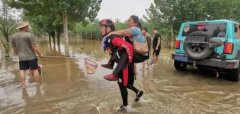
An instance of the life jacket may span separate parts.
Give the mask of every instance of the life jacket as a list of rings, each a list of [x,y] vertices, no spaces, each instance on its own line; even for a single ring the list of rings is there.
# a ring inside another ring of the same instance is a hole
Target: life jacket
[[[129,78],[128,73],[129,72],[128,65],[130,63],[132,63],[133,57],[133,46],[131,41],[130,40],[130,39],[123,38],[122,36],[116,35],[110,35],[112,36],[108,36],[105,40],[104,43],[106,47],[107,48],[108,48],[112,51],[111,56],[112,59],[116,62],[118,62],[121,57],[122,54],[125,53],[128,55],[128,59],[126,61],[126,65],[122,66],[122,75],[123,73],[122,77],[124,86],[127,86],[128,82],[128,76]]]
[[[121,38],[127,42],[133,45],[133,43],[132,38],[128,37],[124,37],[119,35],[112,35],[108,37],[105,39],[105,46],[106,48],[110,48],[112,52],[112,56],[116,56],[115,55],[119,57],[118,55],[118,51],[124,50],[122,48],[118,48],[112,44],[113,37],[114,38],[116,37]],[[149,59],[149,53],[145,55],[139,54],[135,52],[133,52],[133,62],[135,63],[139,63],[143,62],[148,59]]]
[[[114,37],[115,38],[116,37],[121,38],[125,41],[131,44],[133,44],[133,43],[130,39],[129,37],[119,36],[121,35],[113,35],[115,34],[112,35],[108,37],[108,41],[107,41],[111,50],[113,51],[111,52],[115,52],[123,50],[123,48],[119,48],[113,45],[112,41]]]

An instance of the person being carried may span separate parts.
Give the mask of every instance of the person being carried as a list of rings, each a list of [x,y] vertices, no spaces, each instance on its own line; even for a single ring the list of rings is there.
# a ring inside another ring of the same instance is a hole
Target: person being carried
[[[114,31],[108,34],[106,37],[113,35],[116,35],[122,37],[122,36],[126,38],[123,39],[129,42],[132,43],[133,43],[134,40],[138,42],[144,43],[145,41],[146,43],[146,40],[144,36],[141,31],[141,25],[140,21],[138,17],[134,15],[132,15],[128,20],[128,24],[129,28],[124,30]],[[149,53],[147,53],[144,55],[138,53],[134,51],[133,54],[133,63],[140,63],[148,59],[149,57]],[[114,63],[113,59],[115,57],[113,57],[111,58],[110,58],[109,62],[106,64],[101,65],[102,67],[110,69],[113,69]],[[109,75],[115,76],[117,75],[119,71],[114,70],[113,74],[111,74]]]
[[[14,53],[18,56],[19,60],[20,75],[21,85],[24,88],[26,88],[25,80],[26,78],[26,71],[30,69],[35,79],[36,86],[37,85],[39,85],[41,83],[38,70],[38,61],[37,56],[42,57],[42,54],[41,54],[35,38],[30,32],[29,34],[29,23],[27,22],[20,22],[18,27],[16,28],[20,30],[20,31],[12,35],[10,42],[13,49]]]
[[[115,69],[117,69],[116,72],[117,70],[116,78],[114,75],[110,75],[104,76],[105,79],[111,81],[115,81],[117,79],[120,90],[122,98],[123,104],[124,105],[120,106],[120,110],[118,111],[126,111],[128,110],[127,105],[128,107],[128,93],[127,88],[135,92],[136,93],[136,97],[135,102],[139,101],[139,100],[143,94],[143,91],[138,90],[135,86],[134,88],[134,66],[132,62],[133,58],[133,47],[130,41],[125,40],[119,36],[118,35],[114,35],[106,36],[111,32],[115,30],[115,28],[114,24],[111,20],[107,19],[105,19],[100,21],[101,30],[101,34],[103,38],[103,42],[102,44],[103,50],[111,54],[111,61],[118,63]]]

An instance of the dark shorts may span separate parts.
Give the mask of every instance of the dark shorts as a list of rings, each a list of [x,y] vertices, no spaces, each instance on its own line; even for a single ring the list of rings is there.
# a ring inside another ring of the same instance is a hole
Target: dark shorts
[[[159,56],[160,52],[160,48],[159,50],[153,50],[153,55],[158,56]]]
[[[20,70],[26,70],[31,69],[29,70],[34,70],[38,69],[38,60],[36,57],[36,59],[24,61],[19,61],[19,66]]]
[[[143,62],[148,59],[149,59],[149,53],[148,51],[148,55],[142,55],[134,52],[133,57],[133,63],[139,63]]]

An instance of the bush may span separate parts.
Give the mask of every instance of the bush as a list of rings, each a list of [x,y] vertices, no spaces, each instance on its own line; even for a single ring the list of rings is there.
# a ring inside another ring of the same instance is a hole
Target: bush
[[[10,55],[10,48],[11,48],[8,42],[2,40],[0,41],[4,49],[5,55],[7,57],[11,56]]]

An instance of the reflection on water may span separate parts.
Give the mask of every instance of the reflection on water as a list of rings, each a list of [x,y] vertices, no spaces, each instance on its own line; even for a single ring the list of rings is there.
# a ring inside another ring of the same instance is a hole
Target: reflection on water
[[[107,62],[108,56],[104,55],[100,50],[101,43],[97,41],[79,40],[73,40],[69,42],[69,57],[65,57],[65,45],[50,45],[45,41],[40,42],[41,49],[47,57],[39,60],[39,61],[43,66],[43,72],[42,76],[43,84],[37,88],[29,81],[27,89],[21,89],[19,85],[18,72],[18,61],[16,57],[1,59],[0,69],[0,113],[7,114],[13,113],[20,114],[52,114],[54,113],[69,114],[79,113],[88,114],[113,114],[117,113],[116,110],[121,104],[121,99],[119,90],[116,82],[108,82],[103,79],[104,75],[111,73],[111,71],[98,66],[95,74],[86,74],[83,58],[90,58],[96,61],[99,65]],[[143,99],[142,98],[138,104],[134,102],[135,97],[134,93],[129,92],[129,99],[131,107],[131,113],[169,114],[197,114],[204,113],[235,114],[240,114],[240,92],[239,88],[240,84],[216,78],[215,73],[210,71],[202,72],[190,69],[188,72],[178,72],[174,70],[173,63],[171,59],[171,52],[174,50],[161,50],[160,63],[156,66],[152,66],[148,69],[143,69],[142,64],[137,64],[137,75],[136,86],[144,90],[145,93]]]

